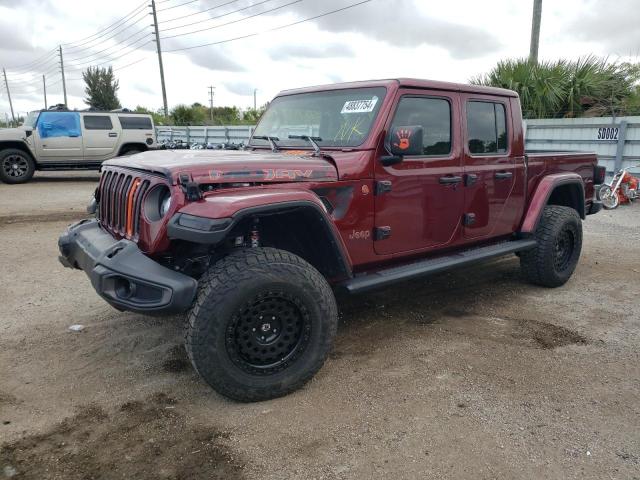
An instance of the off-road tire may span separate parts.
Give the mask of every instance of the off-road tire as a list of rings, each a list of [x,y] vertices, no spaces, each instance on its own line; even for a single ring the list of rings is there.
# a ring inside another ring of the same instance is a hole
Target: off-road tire
[[[5,149],[0,152],[0,180],[5,183],[10,184],[19,184],[28,182],[33,177],[35,170],[35,163],[30,155],[19,149]],[[12,168],[17,165],[20,168]]]
[[[566,283],[573,273],[580,257],[582,242],[582,224],[579,216],[575,209],[569,207],[552,205],[545,207],[535,233],[537,244],[535,248],[522,252],[520,256],[521,269],[525,278],[530,282],[537,285],[548,287],[557,287]]]
[[[337,308],[333,292],[325,279],[316,269],[301,258],[288,252],[271,248],[240,249],[223,258],[209,268],[199,281],[199,288],[196,300],[185,321],[185,344],[188,355],[195,369],[204,380],[219,393],[232,399],[245,402],[259,401],[283,396],[301,387],[310,380],[322,366],[332,346],[337,329]],[[275,358],[261,349],[261,333],[267,323],[274,330],[276,322],[281,327],[279,336],[285,347],[274,341],[268,348],[278,349]],[[254,355],[262,355],[265,365],[256,366],[259,361]],[[299,340],[293,340],[296,335],[286,336],[289,332],[300,332]],[[289,344],[298,346],[290,352],[285,351]],[[293,329],[294,321],[304,327]],[[270,369],[266,365],[278,365]]]

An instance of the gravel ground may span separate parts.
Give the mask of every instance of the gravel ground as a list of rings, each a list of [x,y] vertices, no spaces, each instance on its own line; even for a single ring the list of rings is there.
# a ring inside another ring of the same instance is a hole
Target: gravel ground
[[[586,219],[583,254],[576,273],[566,286],[551,290],[530,286],[520,279],[517,258],[511,257],[380,292],[340,300],[341,319],[336,346],[325,366],[308,386],[284,398],[255,404],[236,404],[211,391],[194,373],[181,346],[181,318],[149,318],[112,309],[97,296],[82,272],[65,269],[57,262],[56,238],[70,220],[80,217],[97,181],[96,174],[38,174],[31,184],[0,188],[0,347],[0,477],[80,479],[97,478],[351,479],[356,478],[553,478],[640,479],[640,316],[640,206],[624,207]],[[72,323],[86,326],[82,332],[69,332]]]

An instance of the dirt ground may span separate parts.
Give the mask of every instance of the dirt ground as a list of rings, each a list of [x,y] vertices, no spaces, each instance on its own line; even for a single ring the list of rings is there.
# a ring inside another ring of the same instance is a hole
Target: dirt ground
[[[462,479],[547,478],[640,479],[640,204],[602,213],[585,221],[584,250],[577,271],[566,287],[551,290],[531,286],[521,281],[517,258],[511,257],[367,295],[340,300],[341,320],[335,349],[322,370],[307,387],[282,399],[252,404],[238,404],[221,397],[204,384],[193,371],[181,346],[181,318],[153,318],[115,311],[97,296],[82,272],[65,269],[57,262],[57,236],[73,218],[80,218],[98,177],[94,174],[37,174],[32,184],[0,187],[0,422],[0,478],[31,479],[113,479],[117,478],[216,479],[298,479],[441,478]],[[70,332],[72,323],[86,326],[82,332]]]

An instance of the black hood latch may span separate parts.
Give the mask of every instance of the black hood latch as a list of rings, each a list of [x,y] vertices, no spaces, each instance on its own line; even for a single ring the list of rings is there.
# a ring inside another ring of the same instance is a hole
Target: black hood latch
[[[187,200],[188,201],[196,201],[202,198],[202,195],[199,184],[191,179],[190,174],[183,173],[179,175],[179,183],[181,186]]]

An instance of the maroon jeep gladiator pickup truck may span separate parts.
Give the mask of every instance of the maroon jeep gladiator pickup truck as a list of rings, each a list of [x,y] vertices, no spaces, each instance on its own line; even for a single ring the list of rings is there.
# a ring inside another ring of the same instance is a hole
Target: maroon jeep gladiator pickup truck
[[[337,327],[337,308],[333,291],[358,293],[503,255],[518,254],[524,277],[535,284],[553,288],[564,284],[573,273],[581,253],[582,220],[601,209],[594,197],[594,184],[603,182],[604,172],[593,153],[525,152],[520,104],[517,94],[508,90],[413,79],[394,79],[340,84],[284,91],[273,100],[244,151],[152,151],[105,162],[90,210],[96,218],[75,223],[58,239],[63,265],[84,270],[98,293],[116,309],[147,313],[186,313],[185,347],[196,371],[219,393],[244,402],[278,397],[301,387],[319,370],[332,346]]]

